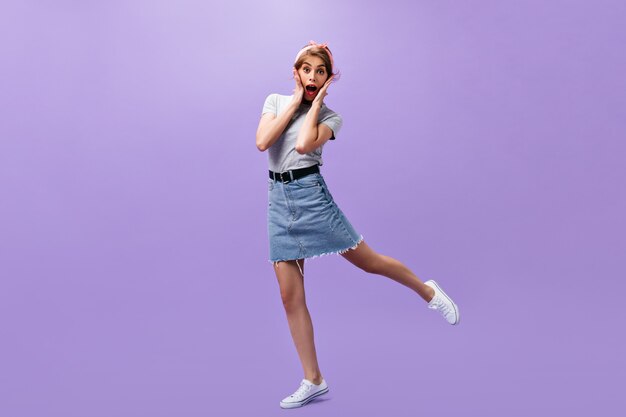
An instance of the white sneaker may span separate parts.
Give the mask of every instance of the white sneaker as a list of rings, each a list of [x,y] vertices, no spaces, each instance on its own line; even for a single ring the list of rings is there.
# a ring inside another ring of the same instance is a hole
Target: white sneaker
[[[280,403],[280,408],[293,408],[302,407],[315,398],[329,392],[328,384],[324,380],[317,386],[307,379],[303,379],[299,388],[291,395],[283,399]]]
[[[454,325],[458,324],[460,320],[459,309],[449,296],[444,292],[434,280],[429,280],[423,283],[434,289],[435,293],[434,298],[428,303],[428,308],[438,310],[450,324]]]

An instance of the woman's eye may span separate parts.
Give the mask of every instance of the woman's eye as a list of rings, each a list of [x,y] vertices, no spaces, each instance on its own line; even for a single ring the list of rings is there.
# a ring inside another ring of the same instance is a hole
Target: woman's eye
[[[321,75],[324,75],[324,70],[320,70],[317,72]]]
[[[307,73],[309,72],[309,69],[308,68],[304,68],[304,72]]]

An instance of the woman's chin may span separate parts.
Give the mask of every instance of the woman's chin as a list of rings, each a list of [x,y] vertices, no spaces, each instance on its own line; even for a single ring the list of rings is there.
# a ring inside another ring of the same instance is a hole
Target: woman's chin
[[[318,91],[315,91],[311,93],[305,90],[305,92],[303,95],[303,100],[308,101],[306,102],[311,102],[314,100],[318,93]]]

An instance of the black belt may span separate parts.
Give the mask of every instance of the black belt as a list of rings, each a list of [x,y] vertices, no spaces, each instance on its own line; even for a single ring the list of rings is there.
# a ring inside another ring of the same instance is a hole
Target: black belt
[[[270,179],[287,183],[310,174],[315,173],[320,173],[319,167],[317,164],[312,166],[293,170],[289,170],[282,173],[277,173],[270,170],[269,175]]]

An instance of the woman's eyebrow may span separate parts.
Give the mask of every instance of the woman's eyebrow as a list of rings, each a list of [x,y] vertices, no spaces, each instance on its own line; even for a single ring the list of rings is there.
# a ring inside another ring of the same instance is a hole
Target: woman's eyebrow
[[[317,68],[324,67],[325,69],[325,65],[323,64],[321,64],[317,66]],[[305,61],[305,62],[302,63],[308,65],[312,67],[313,65]]]

